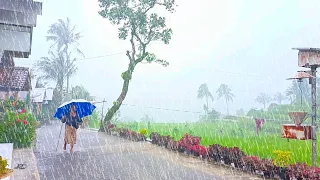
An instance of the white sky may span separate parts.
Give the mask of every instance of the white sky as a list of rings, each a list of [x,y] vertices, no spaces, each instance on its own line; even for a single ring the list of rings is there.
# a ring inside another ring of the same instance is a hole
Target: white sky
[[[226,110],[224,99],[216,100],[216,91],[221,83],[229,85],[232,89],[235,96],[234,102],[230,102],[230,112],[232,113],[241,108],[248,110],[252,107],[263,107],[254,100],[261,92],[271,95],[277,92],[283,92],[291,82],[284,79],[294,75],[298,68],[296,51],[291,50],[292,47],[319,47],[320,27],[318,22],[320,1],[312,0],[307,2],[295,0],[273,0],[265,1],[243,0],[177,0],[177,12],[168,16],[168,24],[173,30],[173,38],[169,45],[158,43],[153,44],[151,48],[158,56],[170,62],[170,66],[165,68],[157,64],[139,64],[134,73],[125,103],[139,105],[136,107],[122,106],[121,111],[123,115],[139,119],[146,113],[160,121],[194,121],[198,119],[199,114],[191,113],[182,113],[142,108],[141,106],[147,106],[194,111],[202,111],[204,101],[196,98],[199,85],[206,82],[215,98],[213,107],[224,114]],[[43,56],[47,55],[49,44],[45,38],[49,25],[56,22],[60,18],[64,19],[68,16],[83,36],[80,42],[82,50],[87,58],[117,53],[126,51],[130,46],[129,41],[119,41],[117,35],[117,27],[110,25],[108,21],[99,16],[98,12],[99,8],[97,0],[43,0],[43,15],[38,17],[38,24],[34,30],[32,46],[32,54],[29,59],[17,60],[17,65],[24,66],[30,66]],[[126,70],[128,61],[125,53],[118,55],[77,61],[79,71],[71,80],[72,85],[82,84],[99,100],[106,98],[109,104],[117,98],[122,87],[121,73]]]

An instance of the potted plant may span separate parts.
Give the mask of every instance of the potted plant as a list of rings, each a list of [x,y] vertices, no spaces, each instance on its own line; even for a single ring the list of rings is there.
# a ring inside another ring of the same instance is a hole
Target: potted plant
[[[0,156],[0,157],[0,179],[3,179],[12,175],[13,171],[12,169],[7,168],[8,164],[8,160],[1,157],[3,156]]]

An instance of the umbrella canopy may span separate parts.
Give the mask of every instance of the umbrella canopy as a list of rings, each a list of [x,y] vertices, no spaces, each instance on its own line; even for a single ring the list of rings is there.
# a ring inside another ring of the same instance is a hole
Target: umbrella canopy
[[[79,117],[82,118],[86,116],[91,115],[96,107],[96,106],[92,104],[92,103],[86,100],[82,99],[76,99],[64,103],[59,106],[54,116],[56,118],[60,119],[69,112],[70,112],[71,105],[75,105],[77,112]]]

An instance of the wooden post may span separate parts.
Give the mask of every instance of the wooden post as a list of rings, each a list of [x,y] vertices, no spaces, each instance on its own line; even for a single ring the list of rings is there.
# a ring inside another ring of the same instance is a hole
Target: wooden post
[[[311,87],[312,103],[312,163],[313,167],[316,167],[317,165],[317,130],[316,119],[317,115],[316,113],[317,109],[316,98],[316,71],[317,67],[318,66],[315,65],[311,66],[311,75],[313,76],[312,81]]]
[[[104,132],[106,132],[106,129],[104,123],[103,125],[104,121],[103,123],[104,115],[104,108],[105,100],[104,98],[103,102],[101,116],[101,125],[104,129]]]

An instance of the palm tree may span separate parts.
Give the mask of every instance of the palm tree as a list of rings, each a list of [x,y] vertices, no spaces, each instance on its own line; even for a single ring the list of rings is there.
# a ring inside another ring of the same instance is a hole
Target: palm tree
[[[291,101],[291,104],[293,101],[297,102],[302,103],[303,99],[306,102],[310,102],[311,100],[311,89],[309,85],[307,80],[303,80],[302,82],[293,81],[291,86],[286,90],[286,96],[290,97]]]
[[[206,100],[206,104],[204,105],[204,109],[207,113],[208,109],[208,101],[209,97],[213,102],[214,99],[211,93],[208,88],[207,84],[205,83],[203,84],[202,84],[199,86],[197,98],[200,99],[201,99],[205,98]]]
[[[64,54],[66,58],[66,65],[67,67],[71,63],[70,59],[71,51],[69,53],[70,47],[74,50],[83,57],[84,57],[84,55],[80,49],[78,48],[79,44],[79,42],[78,42],[81,38],[82,37],[80,33],[76,31],[76,26],[72,25],[69,18],[68,17],[65,21],[59,18],[57,23],[52,24],[47,32],[49,36],[46,36],[47,41],[53,41],[51,48],[55,46],[56,46],[58,50],[64,52]],[[69,80],[70,76],[68,75],[66,76],[67,80],[67,95],[69,91]]]
[[[277,92],[274,96],[274,100],[278,102],[278,104],[282,104],[282,101],[286,100],[285,94],[284,96],[283,93],[279,92]]]
[[[81,85],[79,86],[79,85],[71,88],[71,98],[74,99],[84,99],[88,101],[93,101],[95,98],[92,96],[90,94],[87,90],[88,89],[83,88],[85,87]]]
[[[62,52],[57,51],[57,53],[56,54],[51,51],[49,53],[50,57],[42,57],[40,61],[39,60],[36,64],[38,70],[43,73],[43,74],[39,76],[39,80],[47,80],[55,82],[56,84],[57,93],[60,95],[58,103],[59,102],[61,103],[63,95],[63,90],[65,79],[65,77],[74,75],[77,69],[74,64],[74,60],[67,66],[65,59],[62,53]]]
[[[257,102],[263,104],[265,110],[266,104],[267,104],[271,101],[271,97],[268,95],[264,93],[260,93],[260,94],[256,99]]]
[[[231,93],[232,90],[231,89],[228,85],[225,84],[221,84],[217,91],[216,91],[218,94],[218,99],[221,99],[219,98],[224,97],[225,99],[227,110],[227,114],[229,115],[228,103],[229,101],[233,101],[234,96],[235,98],[234,94]]]

